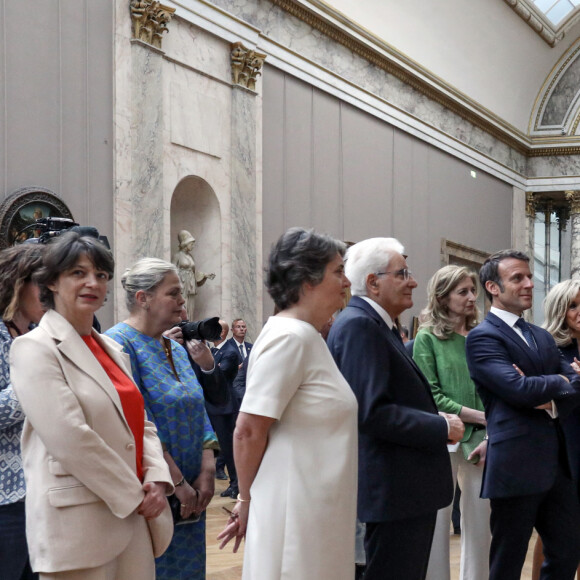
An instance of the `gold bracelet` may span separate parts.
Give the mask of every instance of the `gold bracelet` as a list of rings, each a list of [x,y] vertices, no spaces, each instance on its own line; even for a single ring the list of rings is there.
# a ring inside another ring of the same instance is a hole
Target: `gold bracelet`
[[[249,502],[251,501],[251,497],[250,499],[243,499],[241,498],[239,492],[237,496],[237,501],[239,501],[243,503]]]
[[[183,486],[185,483],[185,478],[183,475],[181,479],[178,483],[174,484],[174,488],[175,487]]]

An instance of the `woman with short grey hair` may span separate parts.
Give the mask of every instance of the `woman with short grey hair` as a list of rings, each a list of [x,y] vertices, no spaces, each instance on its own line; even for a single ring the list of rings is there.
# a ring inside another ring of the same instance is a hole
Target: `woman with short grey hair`
[[[183,348],[177,342],[166,337],[165,332],[180,321],[184,302],[181,285],[175,265],[155,258],[143,258],[126,271],[122,278],[129,314],[128,319],[108,330],[106,334],[121,344],[130,358],[134,379],[143,395],[148,415],[157,427],[163,446],[164,455],[174,484],[179,514],[174,514],[176,521],[186,521],[183,525],[175,526],[173,540],[165,554],[156,561],[156,580],[175,580],[186,577],[190,580],[203,580],[205,576],[205,509],[213,497],[215,468],[213,449],[217,448],[217,441],[205,410],[202,388]],[[186,341],[185,345],[193,360],[206,372],[213,372],[214,362],[210,350],[201,341]]]
[[[249,362],[246,389],[234,436],[234,448],[240,494],[225,529],[218,537],[222,547],[234,538],[234,552],[246,535],[243,580],[278,580],[282,577],[324,580],[352,580],[354,573],[354,549],[357,477],[357,404],[353,393],[336,366],[320,332],[334,312],[343,307],[350,283],[344,274],[344,244],[327,236],[300,228],[291,228],[277,242],[270,254],[266,286],[280,312],[269,319],[254,345]]]

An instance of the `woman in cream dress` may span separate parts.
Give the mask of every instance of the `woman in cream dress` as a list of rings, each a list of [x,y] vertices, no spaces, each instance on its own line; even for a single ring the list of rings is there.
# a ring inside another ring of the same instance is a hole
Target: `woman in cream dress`
[[[246,535],[243,580],[279,580],[283,579],[350,580],[354,577],[354,549],[357,479],[357,403],[353,393],[337,368],[319,332],[334,312],[343,306],[349,284],[344,274],[344,245],[336,240],[299,228],[292,228],[281,237],[270,255],[267,287],[280,312],[269,319],[253,348],[249,363],[247,385],[234,437],[235,456],[240,493],[228,524],[219,537],[223,545],[235,537],[234,552]]]

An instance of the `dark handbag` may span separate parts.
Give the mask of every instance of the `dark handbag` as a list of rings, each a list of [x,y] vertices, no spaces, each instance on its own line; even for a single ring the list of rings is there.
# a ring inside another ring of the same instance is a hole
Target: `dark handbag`
[[[199,514],[194,512],[187,518],[182,518],[181,513],[181,503],[175,493],[167,497],[170,506],[173,518],[174,525],[181,525],[193,523],[197,523],[201,517],[201,513]],[[195,490],[197,495],[199,493]]]
[[[485,438],[486,433],[486,429],[482,427],[483,428],[474,428],[471,435],[470,439],[466,442],[462,442],[460,446],[463,453],[465,459],[470,462],[474,464],[478,463],[480,459],[479,455],[476,455],[473,459],[468,459],[469,455],[480,445]]]

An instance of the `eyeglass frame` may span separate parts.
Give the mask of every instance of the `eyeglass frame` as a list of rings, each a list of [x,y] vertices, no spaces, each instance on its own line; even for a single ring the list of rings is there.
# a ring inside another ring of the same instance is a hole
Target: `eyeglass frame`
[[[377,276],[385,275],[389,274],[393,274],[396,276],[402,276],[405,281],[407,281],[411,278],[413,278],[413,275],[411,271],[407,268],[402,268],[402,269],[395,271],[375,272],[374,274]]]

